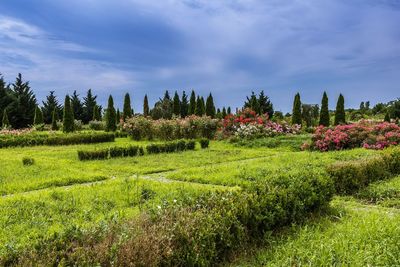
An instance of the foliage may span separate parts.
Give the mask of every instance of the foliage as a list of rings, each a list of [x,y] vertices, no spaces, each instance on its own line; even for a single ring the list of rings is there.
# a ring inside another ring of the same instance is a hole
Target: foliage
[[[85,117],[83,104],[79,98],[79,96],[76,91],[75,89],[71,97],[71,103],[73,111],[74,117],[75,119],[85,121]],[[61,113],[58,113],[59,117],[60,117]]]
[[[196,95],[193,89],[191,93],[190,100],[188,110],[188,115],[195,115],[196,105]]]
[[[101,121],[90,121],[89,123],[89,127],[91,130],[95,130],[97,131],[101,130],[105,130],[105,122]]]
[[[32,123],[35,125],[39,125],[44,123],[43,118],[43,114],[40,108],[40,107],[37,106],[35,110],[34,122]]]
[[[252,92],[250,97],[247,97],[247,99],[244,104],[244,108],[248,108],[253,110],[259,115],[268,114],[269,118],[272,118],[274,113],[273,105],[270,100],[268,96],[266,96],[263,90],[260,93],[258,99],[254,92]]]
[[[319,125],[326,126],[326,127],[330,126],[330,119],[328,103],[328,97],[326,92],[324,92],[322,99],[320,116]]]
[[[132,112],[131,102],[129,93],[126,93],[124,99],[123,113],[123,117],[124,121],[128,118],[129,118],[133,115]]]
[[[93,112],[94,108],[97,104],[97,96],[92,94],[92,90],[90,88],[87,92],[86,97],[83,98],[83,113],[82,120],[84,124],[86,124],[93,119]]]
[[[24,157],[22,160],[23,165],[26,166],[30,166],[34,164],[35,160],[32,158],[28,157]]]
[[[140,155],[142,155],[142,154],[138,152],[144,150],[138,146],[130,146],[126,147],[111,147],[103,149],[89,150],[78,150],[78,158],[80,161],[93,160],[100,160],[112,158],[123,157],[132,157]]]
[[[178,141],[162,143],[158,143],[150,144],[146,146],[146,150],[148,154],[149,154],[170,153],[183,151],[186,150],[194,150],[195,148],[195,141],[191,140],[186,141],[184,140],[178,140]]]
[[[50,124],[52,121],[53,112],[56,111],[58,116],[60,117],[62,114],[62,107],[59,103],[55,95],[54,96],[55,91],[50,91],[50,94],[47,96],[45,101],[43,101],[43,105],[42,109],[43,115],[43,120],[45,124]],[[41,124],[39,123],[33,123],[36,124]]]
[[[335,113],[335,119],[334,123],[335,125],[344,124],[346,123],[345,113],[344,104],[344,98],[342,94],[340,94],[337,103]]]
[[[58,114],[56,110],[53,110],[52,114],[51,129],[51,130],[55,131],[59,130],[59,128],[57,124],[58,118]]]
[[[148,116],[150,115],[149,106],[147,94],[144,96],[143,111],[143,116],[147,117]]]
[[[180,116],[181,112],[181,104],[179,96],[176,90],[174,95],[173,102],[173,108],[172,106],[173,114],[176,116]]]
[[[106,122],[105,129],[108,133],[108,131],[115,132],[117,127],[116,118],[116,113],[112,96],[110,94],[108,101],[108,105],[106,113]]]
[[[207,98],[206,103],[206,108],[205,112],[206,116],[208,116],[212,118],[215,118],[216,113],[216,109],[215,107],[213,98],[211,92]]]
[[[181,113],[180,114],[182,118],[186,117],[188,115],[189,105],[187,96],[185,91],[183,91],[182,96],[180,110]]]
[[[205,149],[209,147],[210,140],[205,138],[201,138],[199,142],[202,149]]]
[[[63,132],[67,133],[74,132],[75,130],[74,120],[73,113],[70,101],[70,99],[69,95],[66,95],[64,104],[63,119]]]
[[[298,92],[295,96],[293,105],[292,118],[292,124],[302,125],[301,108],[301,104],[300,95]]]

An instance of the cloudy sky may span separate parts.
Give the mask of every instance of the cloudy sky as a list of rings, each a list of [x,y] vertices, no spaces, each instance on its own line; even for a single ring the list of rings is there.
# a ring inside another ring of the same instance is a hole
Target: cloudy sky
[[[294,93],[300,92],[304,103],[319,103],[323,90],[327,91],[333,109],[338,93],[343,92],[348,107],[357,107],[361,101],[384,102],[400,96],[400,0],[222,0],[216,1],[192,0],[83,0],[55,1],[51,0],[0,0],[0,71],[7,81],[12,81],[19,71],[30,82],[40,101],[51,90],[55,90],[60,99],[68,92],[76,90],[82,95],[88,88],[92,88],[103,104],[111,92],[118,105],[122,106],[122,95],[130,91],[136,110],[141,110],[143,96],[147,92],[152,103],[166,90],[189,91],[193,88],[205,95],[212,92],[218,106],[226,105],[241,106],[246,95],[253,91],[264,90],[271,98],[277,110],[287,111],[291,109]]]

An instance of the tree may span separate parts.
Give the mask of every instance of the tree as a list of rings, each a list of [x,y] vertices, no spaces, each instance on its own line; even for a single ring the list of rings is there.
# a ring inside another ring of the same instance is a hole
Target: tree
[[[63,116],[63,132],[70,133],[68,132],[73,132],[75,127],[74,126],[74,118],[73,113],[72,106],[70,102],[70,98],[68,94],[67,94],[65,98]]]
[[[180,108],[181,114],[180,114],[182,118],[185,118],[188,114],[189,105],[187,96],[184,90],[182,94],[181,104]]]
[[[231,109],[231,108],[229,105],[226,112],[227,112],[227,116],[228,115],[232,114]]]
[[[245,101],[244,108],[249,108],[256,112],[258,114],[260,114],[260,109],[259,102],[256,95],[255,94],[253,90],[250,97],[247,97],[247,101]]]
[[[44,123],[43,119],[43,115],[42,111],[38,105],[35,110],[34,121],[33,125],[39,125]]]
[[[149,117],[149,106],[147,94],[146,94],[144,98],[143,109],[143,115],[147,117],[148,115]]]
[[[324,127],[329,127],[330,123],[330,117],[328,105],[328,97],[325,91],[322,98],[320,116],[319,125],[326,126]]]
[[[269,118],[272,118],[274,114],[274,112],[273,105],[268,96],[265,95],[263,90],[262,90],[259,95],[258,99],[259,115],[268,113]]]
[[[206,115],[212,117],[210,118],[214,118],[216,114],[216,110],[213,99],[211,92],[207,98],[206,103]]]
[[[95,121],[101,121],[101,107],[97,105],[95,105],[93,109],[93,116],[92,120]]]
[[[192,115],[195,114],[196,104],[196,96],[194,90],[192,90],[189,104],[188,115]]]
[[[3,113],[2,122],[2,128],[8,128],[10,125],[8,117],[8,114],[7,109],[4,109]]]
[[[83,111],[82,122],[86,124],[91,120],[93,119],[93,114],[94,106],[98,105],[97,104],[96,100],[97,96],[94,96],[90,88],[87,92],[86,98],[85,96],[83,99]]]
[[[159,118],[167,119],[171,119],[173,114],[173,109],[172,111],[173,104],[172,100],[170,98],[168,91],[166,91],[164,95],[164,98],[156,102],[154,107],[151,112],[151,115],[153,119],[161,119]]]
[[[121,114],[119,109],[117,109],[116,116],[116,121],[117,125],[120,123],[121,119]]]
[[[53,110],[52,115],[52,119],[51,128],[54,132],[55,131],[59,130],[59,128],[57,124],[58,118],[58,114],[56,110]]]
[[[19,73],[17,77],[15,82],[11,85],[11,89],[10,94],[12,98],[12,102],[7,109],[8,113],[11,123],[14,128],[23,128],[27,127],[33,123],[35,111],[37,104],[36,98],[34,94],[29,85],[29,82],[24,82],[20,73]]]
[[[225,107],[223,107],[222,112],[222,117],[225,118],[227,116],[227,112]]]
[[[124,122],[127,118],[132,117],[133,111],[131,106],[131,102],[129,93],[126,93],[124,99],[123,114],[123,116]]]
[[[80,99],[79,100],[79,96],[76,91],[75,89],[74,91],[71,98],[71,103],[73,111],[74,117],[75,119],[79,120],[84,121],[84,108],[82,103]]]
[[[308,104],[302,104],[302,120],[304,120],[306,124],[307,127],[311,127],[312,125],[313,114],[312,113],[312,105]]]
[[[194,114],[198,116],[203,116],[204,114],[204,108],[202,100],[199,96],[197,96],[196,105],[196,106]]]
[[[296,124],[301,125],[302,123],[301,108],[301,104],[300,95],[298,92],[295,96],[293,105],[292,118],[292,124]]]
[[[340,94],[337,102],[335,114],[335,122],[334,120],[335,125],[344,124],[346,123],[345,115],[344,102],[344,98],[342,94]]]
[[[49,124],[51,123],[52,119],[52,114],[55,109],[59,116],[62,112],[62,107],[59,103],[55,95],[54,96],[55,91],[50,91],[50,93],[47,97],[46,95],[46,100],[42,102],[43,104],[42,113],[43,111],[43,119],[44,123]]]
[[[116,112],[115,110],[112,96],[110,95],[108,100],[108,104],[106,114],[106,125],[105,129],[108,133],[108,131],[112,131],[112,132],[116,131]]]
[[[174,95],[173,102],[173,106],[172,111],[173,109],[173,114],[177,116],[180,116],[181,112],[181,104],[179,96],[176,90]]]
[[[397,100],[392,102],[390,106],[390,116],[393,120],[394,119],[398,120],[400,117],[400,98]]]
[[[368,111],[370,108],[370,101],[366,101],[365,105],[365,109]]]
[[[11,94],[9,86],[6,86],[6,84],[3,77],[1,75],[0,77],[0,116],[3,116],[4,112],[11,103],[12,103],[13,99],[11,96]],[[0,126],[2,125],[2,121],[0,121]]]
[[[360,104],[359,110],[362,112],[365,110],[365,104],[363,100]]]
[[[386,112],[384,119],[385,122],[390,122],[391,121],[390,118],[389,112]]]

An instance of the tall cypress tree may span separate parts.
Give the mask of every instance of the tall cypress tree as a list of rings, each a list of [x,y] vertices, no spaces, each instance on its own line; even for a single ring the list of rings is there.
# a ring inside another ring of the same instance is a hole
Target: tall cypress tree
[[[117,109],[116,116],[116,121],[117,125],[120,123],[121,119],[121,114],[119,109]]]
[[[204,111],[202,99],[198,96],[197,95],[196,105],[195,112],[194,114],[198,116],[203,116],[204,114],[203,110]]]
[[[39,125],[44,123],[43,120],[43,114],[39,106],[37,106],[35,110],[34,121],[33,125]]]
[[[72,106],[70,102],[70,98],[68,94],[67,94],[65,98],[63,116],[63,132],[70,133],[68,132],[73,132],[75,127],[74,126],[74,119],[73,115]]]
[[[84,121],[84,108],[82,103],[80,99],[78,94],[77,93],[75,89],[71,97],[71,103],[73,111],[74,117],[75,119],[79,120]],[[59,116],[62,113],[58,113]]]
[[[102,120],[101,115],[101,107],[99,105],[95,105],[93,109],[93,116],[92,120],[95,121],[100,121]]]
[[[195,114],[196,106],[196,96],[194,90],[192,90],[190,98],[188,113],[188,115],[192,115]]]
[[[62,112],[62,107],[59,103],[55,95],[54,96],[55,91],[50,91],[50,93],[47,97],[46,95],[46,100],[42,102],[43,104],[42,113],[43,111],[43,119],[44,123],[49,124],[51,123],[52,119],[52,114],[55,109],[59,116]]]
[[[328,105],[328,97],[326,92],[325,91],[322,98],[320,116],[319,125],[326,126],[324,127],[329,127],[330,125],[330,117]]]
[[[295,96],[293,105],[292,120],[292,124],[296,124],[300,125],[302,124],[301,109],[301,104],[300,95],[298,92]]]
[[[207,98],[206,103],[206,115],[211,117],[214,118],[216,114],[216,110],[213,99],[211,92]]]
[[[182,118],[185,118],[188,114],[189,105],[187,96],[185,91],[184,90],[182,94],[181,107],[180,106],[181,110],[180,109],[181,113],[180,114]]]
[[[126,93],[124,99],[123,113],[123,117],[124,121],[128,118],[132,116],[132,110],[130,97],[129,93]]]
[[[225,118],[227,116],[227,112],[225,107],[223,107],[222,112],[222,117]]]
[[[173,102],[173,106],[172,111],[173,109],[173,114],[177,116],[180,116],[181,112],[181,104],[179,96],[176,90],[174,95]]]
[[[342,94],[340,94],[337,102],[335,114],[335,125],[344,124],[346,123],[345,115],[344,102],[344,98]]]
[[[227,112],[227,116],[228,115],[232,114],[231,109],[231,108],[229,105],[226,112]]]
[[[148,115],[149,117],[149,106],[147,94],[144,96],[143,111],[143,115],[147,117]]]
[[[108,105],[106,113],[106,131],[116,131],[116,112],[115,110],[112,96],[110,94],[108,101]]]
[[[51,128],[54,132],[55,131],[59,130],[59,128],[57,124],[58,119],[58,117],[59,119],[58,114],[56,110],[53,110],[52,115],[52,119]]]
[[[97,105],[97,101],[96,100],[97,96],[93,95],[91,89],[89,89],[87,93],[86,97],[83,98],[83,115],[82,119],[83,123],[87,124],[89,121],[93,119],[93,114],[94,106]]]

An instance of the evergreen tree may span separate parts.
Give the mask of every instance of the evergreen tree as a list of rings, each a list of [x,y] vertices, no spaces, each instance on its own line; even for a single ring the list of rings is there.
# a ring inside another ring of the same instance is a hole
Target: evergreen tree
[[[43,104],[42,113],[43,111],[43,119],[44,123],[49,124],[51,123],[52,119],[52,114],[54,110],[60,115],[62,111],[62,107],[59,103],[55,95],[54,96],[55,91],[50,91],[50,93],[47,97],[46,95],[46,100],[42,102]]]
[[[149,106],[147,94],[146,94],[144,98],[143,111],[143,115],[147,117],[148,115],[149,117]]]
[[[6,85],[6,82],[5,82],[3,77],[1,75],[0,77],[0,116],[2,117],[4,113],[4,110],[6,110],[8,106],[12,103],[13,99],[11,96],[10,88]],[[0,126],[2,125],[2,121],[0,121]]]
[[[223,107],[222,112],[222,117],[225,118],[227,116],[227,112],[225,107]]]
[[[301,108],[301,104],[300,95],[298,92],[295,96],[293,105],[292,120],[292,124],[296,124],[301,125],[302,123]]]
[[[359,110],[362,112],[365,110],[365,104],[363,100],[360,104]]]
[[[210,118],[214,118],[216,114],[216,110],[213,99],[211,92],[207,98],[206,103],[206,115],[212,117]]]
[[[366,101],[365,105],[365,109],[368,111],[370,108],[370,101]]]
[[[112,96],[110,94],[108,101],[108,105],[106,113],[106,131],[112,131],[112,132],[116,131],[116,112],[115,110]]]
[[[10,125],[8,117],[8,114],[7,109],[4,109],[3,113],[2,122],[2,128],[8,128]]]
[[[57,124],[58,119],[58,117],[59,119],[58,114],[56,110],[53,110],[52,115],[52,119],[51,128],[54,132],[55,131],[59,130],[59,128]]]
[[[312,126],[313,112],[312,114],[313,109],[312,105],[308,104],[302,104],[302,120],[305,121],[307,127],[311,127]]]
[[[73,111],[74,117],[75,119],[79,120],[84,121],[84,108],[82,103],[78,95],[75,89],[74,91],[71,98],[71,103]],[[58,113],[58,116],[60,116],[60,113]]]
[[[124,99],[123,114],[123,116],[124,122],[127,118],[132,117],[133,113],[131,105],[131,102],[129,93],[126,93]]]
[[[386,112],[384,119],[385,122],[390,122],[390,117],[389,112]]]
[[[326,126],[324,127],[329,127],[330,125],[330,117],[328,103],[328,97],[326,92],[325,91],[322,98],[320,116],[319,125]]]
[[[100,121],[102,120],[101,116],[102,118],[101,113],[101,107],[99,105],[95,105],[93,109],[93,116],[92,120],[95,121]]]
[[[400,98],[397,100],[392,102],[391,106],[390,107],[390,118],[397,120],[400,118]]]
[[[253,90],[250,97],[247,97],[247,101],[245,101],[244,108],[249,108],[256,112],[258,114],[260,114],[260,109],[259,102],[255,93]]]
[[[162,99],[167,100],[171,100],[171,98],[170,98],[168,90],[167,89],[164,95],[164,98]]]
[[[121,116],[120,111],[121,110],[117,109],[116,116],[116,120],[117,126],[119,124],[121,120]]]
[[[204,108],[202,100],[199,96],[197,96],[196,105],[195,111],[195,115],[199,116],[203,116],[204,114]]]
[[[87,93],[86,97],[83,98],[83,111],[82,122],[86,124],[91,120],[93,119],[93,112],[94,108],[97,104],[96,100],[98,96],[94,96],[91,89],[89,89]]]
[[[217,108],[216,114],[216,118],[221,119],[222,119],[222,114],[220,108]]]
[[[227,112],[227,115],[231,115],[232,114],[231,109],[231,108],[229,105],[226,112]]]
[[[29,82],[24,82],[20,73],[19,73],[17,77],[15,82],[11,86],[11,92],[12,102],[7,109],[9,119],[11,123],[14,128],[25,128],[33,124],[34,117],[35,111],[37,105],[36,98],[34,94],[29,85]]]
[[[70,98],[68,94],[67,94],[65,98],[63,116],[63,132],[70,133],[68,132],[73,132],[75,127],[74,124],[74,120],[72,107],[70,102]]]
[[[181,108],[180,106],[181,112],[181,114],[180,114],[182,118],[185,118],[188,114],[189,105],[187,96],[185,92],[186,91],[183,91],[181,103]]]
[[[188,115],[192,115],[195,114],[196,106],[196,96],[194,90],[192,90],[189,104]]]
[[[340,94],[337,102],[335,114],[335,125],[344,124],[346,123],[345,115],[344,102],[344,98],[342,94]]]
[[[263,90],[262,90],[259,95],[258,99],[259,115],[268,113],[269,118],[272,118],[274,114],[274,112],[273,105],[268,96],[265,95]]]
[[[173,114],[177,116],[180,116],[181,112],[181,104],[179,96],[176,90],[174,95],[173,102]]]
[[[44,123],[43,120],[43,115],[42,111],[38,105],[35,110],[34,121],[33,125],[39,125]]]

